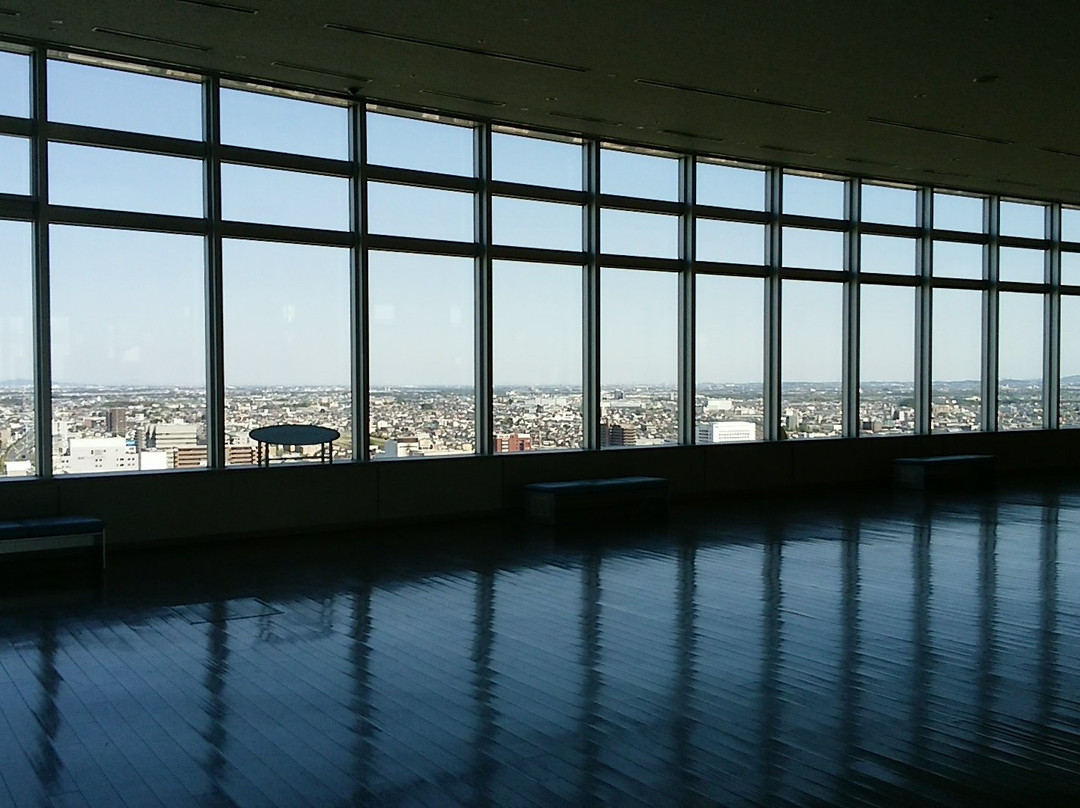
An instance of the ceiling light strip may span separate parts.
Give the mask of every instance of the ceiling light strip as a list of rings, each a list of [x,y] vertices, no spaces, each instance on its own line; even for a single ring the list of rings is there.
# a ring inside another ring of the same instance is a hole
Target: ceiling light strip
[[[483,105],[495,107],[504,107],[507,105],[502,102],[483,99],[473,97],[449,92],[427,89],[420,89],[419,92],[423,94],[431,95]]]
[[[715,136],[701,135],[683,131],[667,129],[661,129],[658,133],[696,140],[701,140],[713,142],[726,142],[726,138]]]
[[[741,94],[671,83],[638,77],[635,82],[643,85],[728,99],[811,113],[825,115],[831,114],[830,110],[818,107]]]
[[[204,7],[209,9],[254,15],[258,13],[258,9],[250,7],[220,2],[213,0],[178,0],[178,2],[196,6]]]
[[[1064,156],[1076,158],[1080,158],[1080,152],[1071,151],[1054,147],[1043,146],[1039,148],[1039,150],[1045,152],[1061,156]]]
[[[794,147],[790,147],[766,144],[761,144],[759,148],[767,150],[794,154],[806,156],[812,156],[816,155],[816,151],[807,150]]]
[[[1000,145],[1012,145],[1012,141],[996,138],[918,125],[878,118],[869,117],[865,120],[870,123],[889,127],[959,138]]]
[[[5,16],[16,17],[20,16],[21,12],[17,10],[12,10],[0,8],[0,15]]]
[[[202,52],[210,52],[209,47],[143,34],[102,27],[94,27],[91,31],[98,33],[116,37],[136,40],[146,42]]]
[[[534,66],[582,73],[589,72],[588,68],[509,54],[505,53],[474,48],[419,38],[364,29],[337,23],[327,23],[323,26],[327,29],[398,42],[428,47]]]
[[[343,79],[360,83],[367,83],[373,80],[369,77],[324,69],[295,63],[279,61],[271,61],[271,66],[334,78]]]
[[[548,111],[548,115],[554,117],[588,123],[612,126],[622,126],[622,123],[600,118],[588,116],[565,113],[554,111]]]

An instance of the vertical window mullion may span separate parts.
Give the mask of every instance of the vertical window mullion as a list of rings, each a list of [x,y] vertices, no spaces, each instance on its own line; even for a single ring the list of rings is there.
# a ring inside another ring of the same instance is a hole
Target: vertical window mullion
[[[933,232],[933,187],[919,188],[917,200],[917,219],[921,231],[916,259],[916,271],[919,277],[919,283],[916,289],[915,337],[915,434],[925,435],[931,433],[932,421],[932,358]]]
[[[474,233],[479,249],[475,264],[474,298],[475,302],[475,335],[474,339],[475,361],[475,453],[485,455],[494,453],[493,400],[493,381],[492,272],[491,249],[492,234],[491,155],[491,124],[482,124],[474,128],[475,160],[475,172],[479,180],[479,189],[474,199],[475,222]]]
[[[583,176],[587,202],[583,212],[584,220],[584,248],[586,255],[586,264],[584,268],[582,301],[583,305],[583,360],[582,364],[583,380],[583,450],[599,450],[600,394],[600,208],[599,200],[600,184],[600,143],[595,140],[589,140],[584,143],[583,158]]]
[[[48,143],[45,134],[48,111],[47,94],[47,52],[40,48],[34,50],[31,56],[31,108],[33,119],[32,153],[33,157],[31,185],[33,195],[38,203],[38,213],[34,221],[33,274],[34,367],[35,473],[44,479],[53,476],[52,413],[51,318],[49,227],[50,223]]]
[[[204,164],[205,178],[205,216],[207,224],[205,280],[206,298],[206,366],[207,426],[207,465],[211,468],[223,468],[226,462],[225,451],[224,305],[223,280],[221,160],[220,155],[220,83],[217,77],[208,77],[203,81],[204,128],[207,156]]]
[[[370,433],[369,400],[370,390],[368,343],[368,277],[366,179],[366,107],[362,100],[356,99],[350,107],[350,156],[352,163],[350,190],[351,271],[350,276],[351,329],[352,447],[353,460],[363,462],[369,461]]]
[[[679,316],[678,399],[679,404],[678,419],[679,443],[693,445],[695,432],[696,391],[695,366],[695,318],[696,314],[694,262],[696,258],[696,222],[694,213],[696,202],[696,184],[695,180],[696,156],[692,154],[684,154],[680,160],[680,198],[682,202],[680,221],[679,257],[681,265],[679,295]]]
[[[859,179],[851,178],[845,184],[845,202],[844,269],[848,276],[844,284],[842,340],[843,348],[842,377],[842,420],[844,437],[858,437],[860,429],[859,398],[860,364],[860,295],[859,286],[860,256],[859,225],[861,217],[861,184]]]
[[[780,365],[781,349],[781,288],[780,271],[782,264],[782,236],[780,218],[782,207],[782,170],[774,167],[767,172],[766,207],[769,217],[769,223],[767,227],[765,256],[768,272],[765,284],[766,290],[764,325],[764,369],[763,440],[778,440],[781,436],[781,369]]]
[[[1047,205],[1045,235],[1051,242],[1045,254],[1045,281],[1050,287],[1044,298],[1043,337],[1044,346],[1043,357],[1043,406],[1044,412],[1043,429],[1057,429],[1060,424],[1060,351],[1061,283],[1061,204]]]
[[[984,201],[984,229],[989,237],[987,246],[984,250],[984,267],[983,276],[986,283],[983,294],[982,343],[982,390],[981,431],[996,431],[998,422],[997,414],[999,366],[998,358],[999,320],[999,244],[1000,198],[993,194]]]

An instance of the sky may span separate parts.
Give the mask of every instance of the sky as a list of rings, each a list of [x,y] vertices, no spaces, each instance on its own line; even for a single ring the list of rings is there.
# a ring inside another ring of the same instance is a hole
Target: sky
[[[54,378],[58,383],[202,385],[204,353],[203,243],[197,237],[53,226],[51,256]],[[349,381],[349,253],[341,248],[230,241],[224,247],[225,356],[227,385],[347,385]],[[473,265],[470,259],[372,252],[369,261],[371,385],[471,385],[474,347]],[[493,282],[495,384],[500,385],[580,385],[582,268],[496,261]],[[197,160],[52,143],[49,149],[51,202],[67,205],[202,217],[202,164]],[[50,120],[190,139],[202,137],[202,108],[199,84],[56,61],[48,66]],[[678,363],[678,281],[674,273],[605,269],[601,273],[601,384],[676,384]],[[345,231],[349,228],[349,187],[347,179],[227,164],[222,168],[223,214],[227,219]],[[761,382],[764,284],[759,279],[698,277],[697,370],[699,382]],[[336,159],[350,155],[346,109],[225,88],[220,101],[223,143]],[[839,382],[842,367],[842,284],[785,280],[782,290],[783,380]],[[472,176],[473,133],[466,127],[372,113],[368,117],[367,157],[373,163]],[[369,184],[369,229],[375,233],[472,242],[473,202],[470,193]],[[914,292],[909,288],[864,285],[861,366],[864,380],[910,381],[914,371]],[[30,376],[30,228],[22,223],[0,223],[0,379]],[[491,150],[494,178],[575,190],[583,186],[580,145],[496,133]],[[497,198],[492,205],[495,243],[574,251],[582,248],[582,216],[578,206]],[[979,373],[980,294],[942,290],[934,293],[933,362],[935,379],[968,379]],[[680,166],[673,158],[607,149],[601,155],[601,191],[677,202]],[[1001,296],[1001,377],[1030,378],[1041,374],[1041,297],[1013,293]],[[607,210],[601,212],[601,251],[671,258],[678,256],[679,220],[662,214]],[[762,264],[766,231],[762,225],[701,220],[697,232],[699,259]],[[704,163],[698,173],[698,199],[703,204],[765,209],[764,173]],[[838,270],[844,265],[841,233],[785,227],[783,249],[787,265]],[[842,217],[844,183],[819,178],[785,175],[784,212]],[[862,200],[864,221],[915,225],[915,194],[909,190],[867,185]],[[916,243],[912,239],[864,236],[863,271],[914,274]],[[0,52],[0,115],[29,115],[26,58]],[[0,192],[29,193],[29,141],[0,135]],[[982,203],[977,199],[937,193],[934,223],[943,228],[974,231],[982,229]],[[981,275],[981,247],[940,242],[934,246],[935,273],[963,278]],[[1001,210],[1001,231],[1014,235],[1042,235],[1042,208],[1005,202]],[[1003,279],[1042,279],[1042,252],[1003,248],[1000,267]],[[1080,328],[1065,318],[1062,373],[1080,373],[1080,353],[1065,344]],[[1080,218],[1068,213],[1065,225],[1080,239]],[[1080,282],[1080,261],[1067,269]],[[1080,313],[1069,299],[1062,311]]]

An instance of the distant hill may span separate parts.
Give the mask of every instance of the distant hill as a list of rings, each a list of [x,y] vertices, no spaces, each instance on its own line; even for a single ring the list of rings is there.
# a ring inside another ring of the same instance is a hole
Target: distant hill
[[[0,380],[0,387],[19,387],[32,386],[34,382],[30,379],[9,379],[7,380]]]
[[[1061,376],[1060,382],[1061,384],[1076,385],[1080,384],[1080,375]]]

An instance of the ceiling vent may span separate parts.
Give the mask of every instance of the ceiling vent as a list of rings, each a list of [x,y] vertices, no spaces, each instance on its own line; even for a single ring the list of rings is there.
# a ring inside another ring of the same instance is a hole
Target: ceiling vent
[[[303,72],[316,75],[346,80],[350,82],[363,83],[368,83],[372,78],[353,74],[335,71],[295,63],[279,61],[272,61],[271,65],[275,67]]]
[[[727,92],[666,82],[643,78],[636,78],[634,83],[665,89],[697,94],[764,105],[796,111],[825,115],[831,114],[829,110],[823,108],[748,95]]]
[[[433,48],[538,67],[582,73],[589,72],[588,68],[481,49],[407,36],[369,30],[337,23],[325,23],[325,29],[355,34],[367,37]]]
[[[259,11],[255,8],[211,0],[177,0],[175,1],[189,5],[203,7],[214,10],[254,15]]]
[[[869,117],[865,120],[873,124],[932,134],[940,135],[1000,145],[1011,145],[1012,141],[998,138],[983,136],[943,129],[923,126],[885,119]]]
[[[615,127],[622,126],[622,123],[600,118],[554,111],[550,111],[546,114],[553,117],[581,122]]]
[[[93,27],[93,32],[110,36],[134,40],[173,47],[202,52],[209,52],[209,47],[143,34],[102,27]]]
[[[497,101],[488,100],[450,92],[428,89],[420,89],[419,92],[423,94],[463,101],[476,104],[494,107],[506,107],[505,103]]]

